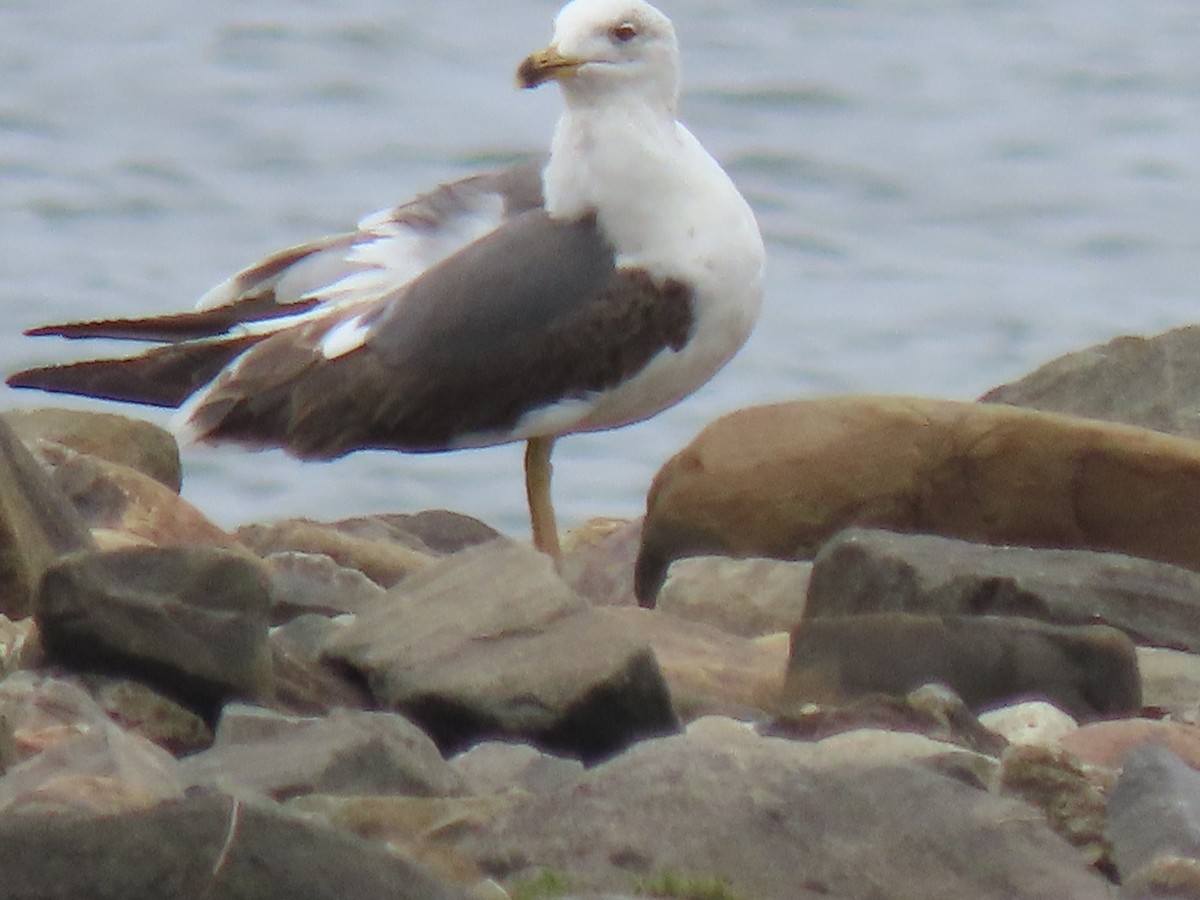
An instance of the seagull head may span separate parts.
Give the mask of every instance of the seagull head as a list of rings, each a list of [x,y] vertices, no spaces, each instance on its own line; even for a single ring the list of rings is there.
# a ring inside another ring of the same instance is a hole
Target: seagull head
[[[557,14],[552,44],[528,57],[517,70],[518,83],[525,88],[532,88],[551,80],[558,81],[570,106],[583,106],[606,100],[613,95],[635,95],[673,114],[677,105],[680,87],[679,49],[673,25],[665,15],[643,0],[572,0]]]

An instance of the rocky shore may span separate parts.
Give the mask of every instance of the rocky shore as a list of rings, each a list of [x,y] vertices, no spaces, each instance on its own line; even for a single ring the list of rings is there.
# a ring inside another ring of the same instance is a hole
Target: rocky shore
[[[742,410],[712,424],[659,471],[642,521],[594,521],[568,535],[561,565],[475,520],[443,510],[326,523],[295,519],[220,530],[180,497],[179,451],[170,435],[135,419],[49,409],[0,413],[0,900],[103,898],[692,898],[698,900],[829,898],[1200,898],[1200,363],[1200,328],[1152,338],[1125,338],[1063,358],[975,403],[892,397],[840,397]]]

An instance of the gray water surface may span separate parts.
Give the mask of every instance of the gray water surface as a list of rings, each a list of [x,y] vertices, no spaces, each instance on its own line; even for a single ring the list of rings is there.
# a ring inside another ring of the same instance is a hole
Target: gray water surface
[[[555,498],[564,525],[602,514],[637,515],[656,468],[713,418],[738,406],[847,392],[917,393],[965,400],[1056,355],[1124,333],[1149,333],[1200,320],[1200,5],[1193,0],[744,0],[661,0],[680,32],[685,64],[684,119],[733,175],[759,215],[770,253],[765,310],[759,327],[742,353],[701,392],[650,422],[613,432],[563,439],[556,452]],[[560,104],[555,90],[516,91],[514,66],[549,39],[554,3],[414,0],[89,1],[0,0],[0,360],[5,370],[125,347],[24,339],[20,330],[43,322],[186,309],[211,285],[272,250],[337,230],[432,185],[545,148]],[[466,511],[516,535],[526,528],[519,446],[420,457],[370,452],[327,464],[300,464],[279,453],[193,447],[185,451],[185,496],[222,525],[301,514],[324,518],[442,506]],[[0,408],[55,403],[110,407],[0,388]],[[165,413],[118,406],[164,423]]]

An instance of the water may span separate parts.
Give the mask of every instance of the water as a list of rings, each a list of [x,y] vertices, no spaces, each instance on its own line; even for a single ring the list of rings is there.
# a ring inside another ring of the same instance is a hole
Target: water
[[[965,400],[1054,356],[1123,333],[1148,333],[1200,320],[1200,10],[1194,0],[742,0],[662,0],[682,35],[686,69],[684,118],[732,173],[760,215],[770,254],[766,306],[760,326],[743,352],[705,390],[650,422],[619,431],[565,439],[556,450],[556,502],[565,525],[599,514],[637,515],[656,468],[715,416],[743,405],[848,392],[913,393]],[[183,309],[215,282],[271,250],[346,227],[358,218],[439,182],[545,147],[560,103],[554,89],[519,93],[512,82],[516,62],[548,39],[553,3],[408,0],[128,1],[99,8],[84,0],[0,0],[0,357],[6,370],[111,349],[21,338],[21,329],[49,321]],[[222,525],[296,515],[331,517],[442,506],[470,512],[516,535],[526,529],[519,446],[421,457],[372,452],[317,466],[226,447],[185,452],[185,495]],[[57,403],[108,406],[0,389],[0,408]],[[166,415],[128,407],[159,422]]]

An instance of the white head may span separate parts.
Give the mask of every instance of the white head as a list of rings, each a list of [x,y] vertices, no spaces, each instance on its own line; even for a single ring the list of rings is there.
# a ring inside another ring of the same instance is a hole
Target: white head
[[[572,0],[556,16],[553,42],[546,48],[528,57],[518,70],[518,80],[523,87],[534,87],[549,80],[558,80],[569,106],[577,107],[606,102],[614,95],[634,95],[674,116],[680,91],[679,50],[673,26],[667,17],[643,0]]]

